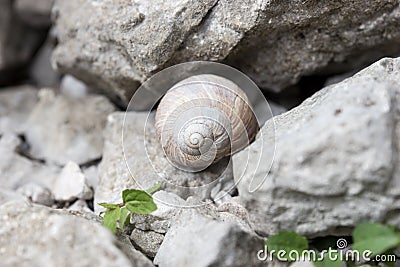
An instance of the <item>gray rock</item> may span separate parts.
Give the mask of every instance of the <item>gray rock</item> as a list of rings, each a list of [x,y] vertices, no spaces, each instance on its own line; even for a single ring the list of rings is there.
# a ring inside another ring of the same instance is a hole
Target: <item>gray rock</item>
[[[102,154],[103,141],[102,132],[106,122],[106,118],[109,113],[113,112],[115,108],[105,97],[98,95],[93,95],[82,98],[73,98],[61,95],[56,95],[53,91],[46,89],[42,89],[39,93],[39,101],[32,111],[27,123],[26,137],[28,142],[31,146],[30,154],[36,158],[44,159],[48,162],[52,162],[61,165],[71,161],[81,164],[100,158]]]
[[[71,201],[75,199],[91,199],[93,196],[93,192],[89,186],[86,178],[77,164],[73,162],[68,162],[62,170],[54,185],[53,192],[56,200],[61,201]]]
[[[51,55],[54,48],[54,44],[55,42],[53,37],[49,37],[36,54],[31,63],[29,69],[29,73],[30,77],[34,80],[36,85],[39,87],[57,87],[60,82],[60,74],[53,69],[51,65]]]
[[[257,232],[264,235],[273,234],[280,230],[292,230],[308,236],[350,234],[353,226],[362,221],[373,221],[399,225],[400,167],[397,159],[399,149],[397,141],[400,135],[399,121],[400,117],[400,59],[390,59],[386,58],[379,61],[348,79],[342,82],[323,89],[305,101],[299,106],[267,122],[253,144],[233,157],[234,173],[238,186],[240,200],[248,210],[251,223]],[[268,162],[272,161],[272,156],[274,159],[271,170]],[[275,144],[277,148],[272,152]]]
[[[221,181],[229,181],[233,179],[231,167],[228,163],[228,159],[221,161],[205,170],[197,173],[193,173],[182,171],[176,168],[167,160],[155,134],[154,121],[154,113],[150,113],[148,124],[145,124],[149,114],[145,112],[128,112],[124,121],[124,113],[120,112],[109,115],[107,126],[104,134],[105,142],[102,160],[99,166],[99,183],[96,189],[95,196],[95,203],[105,202],[108,203],[117,203],[121,198],[121,193],[124,189],[131,188],[139,188],[146,189],[151,187],[157,183],[162,183],[165,190],[176,194],[185,199],[189,196],[195,195],[202,199],[206,199],[210,197],[210,191],[215,185]],[[101,210],[97,205],[94,210]],[[125,134],[122,140],[122,130]]]
[[[146,255],[151,258],[154,258],[164,238],[164,235],[162,234],[151,231],[143,231],[138,229],[134,229],[131,234],[130,238],[136,247]]]
[[[120,244],[111,232],[101,226],[98,222],[86,219],[79,213],[74,213],[79,216],[72,215],[73,213],[66,211],[53,210],[42,206],[36,206],[28,205],[23,202],[11,202],[0,206],[0,230],[2,238],[0,240],[2,266],[79,266],[153,266],[149,260],[137,251],[131,250],[128,258],[119,248]]]
[[[78,200],[74,202],[71,206],[68,207],[68,210],[74,211],[78,211],[83,212],[90,213],[92,212],[88,206],[85,200],[79,199]]]
[[[101,88],[113,96],[116,101],[126,105],[137,86],[156,72],[172,64],[194,60],[201,60],[225,62],[242,70],[257,82],[259,86],[275,91],[279,91],[298,81],[302,75],[343,71],[371,62],[382,56],[400,52],[400,34],[398,30],[400,23],[398,19],[399,7],[397,0],[364,1],[358,0],[345,5],[339,1],[308,2],[300,1],[272,1],[263,0],[219,1],[215,0],[197,1],[190,0],[170,1],[157,0],[150,3],[144,0],[135,2],[110,0],[99,2],[94,0],[88,1],[79,0],[69,1],[58,0],[55,5],[54,13],[56,25],[59,33],[59,44],[54,53],[54,65],[63,72],[67,72],[92,85]],[[85,16],[89,13],[98,14],[98,16]]]
[[[38,90],[36,88],[29,86],[21,86],[17,87],[13,87],[5,88],[0,91],[0,135],[7,132],[20,134],[24,132],[25,128],[25,123],[30,113],[38,100],[37,94]]]
[[[9,202],[19,201],[21,202],[25,201],[28,202],[28,199],[27,199],[23,196],[20,194],[13,191],[1,188],[0,189],[0,205],[2,205]]]
[[[39,27],[45,27],[50,26],[51,22],[50,18],[52,6],[54,1],[52,0],[15,0],[14,7],[16,12],[22,21],[29,25]]]
[[[10,134],[4,134],[0,140],[0,179],[1,187],[5,189],[15,190],[20,187],[28,183],[34,182],[35,183],[46,188],[52,188],[53,184],[57,177],[59,172],[59,167],[53,165],[40,163],[40,162],[32,160],[21,154],[19,152],[21,144],[21,140],[17,136]]]
[[[130,261],[132,262],[133,266],[154,267],[154,264],[140,252],[134,248],[128,236],[117,233],[118,244],[117,244],[121,251],[123,251]]]
[[[172,222],[177,214],[186,204],[186,202],[178,196],[172,193],[160,190],[153,194],[153,198],[157,206],[157,210],[147,215],[136,215],[134,213],[131,217],[131,223],[136,229],[144,231],[151,231],[162,234],[165,234],[168,230]]]
[[[65,75],[62,79],[61,81],[60,88],[61,93],[68,96],[75,97],[83,97],[87,95],[89,90],[86,84],[70,75]]]
[[[265,263],[261,261],[257,258],[257,252],[263,248],[263,240],[252,233],[245,230],[235,223],[219,221],[208,214],[204,214],[196,209],[184,209],[174,222],[166,235],[154,260],[155,264],[161,267],[166,266],[185,266],[189,264],[193,266],[265,266]]]
[[[31,202],[47,206],[50,206],[54,204],[54,197],[51,191],[47,188],[35,183],[31,182],[23,185],[17,189],[17,192],[29,199]]]
[[[83,173],[87,179],[88,185],[95,190],[97,186],[99,178],[98,169],[98,167],[96,166],[90,166],[90,167],[83,169]]]

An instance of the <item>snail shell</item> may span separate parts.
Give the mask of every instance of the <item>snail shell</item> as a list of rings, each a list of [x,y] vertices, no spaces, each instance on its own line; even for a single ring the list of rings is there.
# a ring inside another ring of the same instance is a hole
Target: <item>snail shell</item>
[[[181,81],[168,90],[157,108],[155,123],[156,134],[167,157],[173,165],[184,170],[194,172],[203,170],[213,163],[240,150],[253,141],[259,128],[257,121],[246,95],[235,83],[219,76],[206,74],[194,76]]]

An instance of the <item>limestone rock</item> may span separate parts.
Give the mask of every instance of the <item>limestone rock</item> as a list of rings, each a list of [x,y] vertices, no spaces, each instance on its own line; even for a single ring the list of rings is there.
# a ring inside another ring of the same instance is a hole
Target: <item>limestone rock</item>
[[[143,231],[138,229],[134,229],[132,232],[130,237],[135,246],[140,249],[143,253],[149,257],[154,258],[164,238],[164,235],[153,231]]]
[[[83,164],[101,157],[103,144],[102,132],[106,122],[106,118],[109,113],[113,112],[115,108],[105,97],[98,95],[91,95],[84,98],[73,98],[61,95],[56,95],[52,90],[44,89],[39,92],[40,100],[33,110],[28,120],[26,133],[27,141],[31,145],[30,154],[35,158],[43,159],[60,165],[64,165],[69,161],[73,161],[79,164]]]
[[[60,88],[61,93],[68,96],[75,97],[83,97],[87,95],[89,90],[85,84],[81,81],[77,79],[70,75],[65,75],[62,79],[61,81]]]
[[[83,218],[78,212],[76,217],[71,212],[54,210],[45,207],[30,205],[20,202],[11,202],[0,206],[0,232],[1,236],[0,241],[2,265],[6,267],[10,266],[94,266],[153,266],[149,260],[137,251],[132,251],[129,256],[125,255],[119,248],[119,244],[114,235],[95,221],[90,220]]]
[[[257,252],[263,248],[263,240],[255,235],[246,231],[236,224],[232,222],[228,222],[218,221],[197,211],[196,209],[185,209],[174,222],[166,235],[162,244],[154,260],[155,264],[161,267],[166,266],[186,266],[189,262],[191,266],[266,266],[264,262],[260,261],[257,257]]]
[[[219,1],[215,0],[197,1],[191,0],[169,1],[158,0],[150,2],[145,0],[132,2],[123,0],[91,1],[78,0],[68,1],[59,0],[55,2],[54,15],[57,29],[59,33],[59,44],[53,55],[54,65],[63,72],[71,74],[91,85],[101,88],[122,105],[126,105],[138,85],[158,71],[173,64],[195,60],[203,60],[224,62],[238,68],[251,77],[259,86],[275,91],[279,91],[295,83],[304,75],[333,73],[370,63],[383,56],[400,52],[399,12],[400,8],[397,0],[363,1],[359,0],[344,4],[340,1],[273,1],[261,0]],[[88,13],[99,14],[96,16],[87,16]]]
[[[391,59],[387,58],[379,61],[348,79],[323,89],[305,101],[299,106],[267,122],[253,144],[233,157],[235,180],[239,182],[238,187],[240,200],[248,210],[251,223],[257,232],[264,235],[273,234],[280,230],[292,230],[308,236],[349,234],[355,225],[363,221],[381,222],[393,225],[399,225],[400,167],[398,160],[398,141],[400,134],[400,59]],[[250,192],[249,187],[254,189],[258,184],[262,185],[254,192]],[[266,163],[271,161],[275,157],[271,168]],[[274,140],[277,148],[273,152]]]
[[[28,183],[34,182],[35,183],[46,188],[50,188],[53,186],[54,182],[58,175],[59,171],[59,167],[49,164],[45,164],[28,158],[24,155],[19,153],[22,142],[18,137],[12,134],[4,134],[0,140],[0,179],[1,187],[5,189],[14,190]]]
[[[11,87],[5,88],[0,91],[0,134],[7,132],[19,134],[23,133],[25,129],[25,123],[29,115],[33,108],[36,104],[38,100],[37,94],[38,90],[36,88],[29,86],[20,86],[16,87]]]
[[[172,193],[160,190],[154,193],[153,198],[157,206],[157,210],[147,215],[131,215],[131,224],[137,229],[143,231],[151,231],[156,233],[165,234],[168,230],[172,222],[182,207],[186,206],[186,202],[178,196]]]
[[[93,196],[93,192],[89,186],[86,178],[77,164],[73,162],[68,162],[62,170],[54,185],[53,192],[56,200],[63,201],[71,201],[75,199],[91,199]]]
[[[29,199],[31,202],[47,206],[50,206],[54,204],[54,197],[51,191],[47,188],[35,183],[31,182],[26,184],[25,184],[18,188],[17,192]]]
[[[89,213],[92,212],[88,206],[85,200],[79,199],[73,203],[69,208],[68,206],[68,210],[76,211],[85,212]]]
[[[28,199],[23,196],[20,194],[13,191],[1,188],[0,189],[0,205],[2,205],[9,202],[19,201],[21,202],[25,201],[28,202]]]

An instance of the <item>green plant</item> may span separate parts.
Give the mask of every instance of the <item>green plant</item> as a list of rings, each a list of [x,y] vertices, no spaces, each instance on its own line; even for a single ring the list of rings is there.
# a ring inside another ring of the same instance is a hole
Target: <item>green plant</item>
[[[122,203],[116,204],[103,203],[99,203],[99,205],[107,209],[100,214],[103,215],[103,225],[114,233],[116,233],[118,227],[121,231],[124,228],[125,224],[129,223],[131,214],[148,214],[156,210],[157,208],[156,204],[155,204],[151,195],[154,192],[159,189],[160,185],[156,183],[156,185],[146,191],[134,189],[127,189],[122,192]]]
[[[300,254],[304,251],[308,249],[308,242],[306,238],[294,232],[286,231],[282,231],[275,235],[270,237],[265,241],[265,245],[267,246],[269,251],[275,250],[276,252],[281,251],[285,251],[284,255],[280,256],[283,258],[290,261],[290,252],[295,251]]]
[[[363,223],[356,226],[352,234],[353,243],[350,249],[359,253],[358,255],[362,255],[366,252],[369,254],[370,262],[366,262],[364,258],[358,261],[344,256],[342,250],[337,250],[331,246],[326,250],[320,251],[315,250],[315,257],[310,257],[316,267],[342,267],[344,262],[348,266],[376,266],[379,262],[377,255],[389,255],[393,256],[393,249],[400,247],[400,232],[396,231],[394,227],[390,227],[377,223]],[[310,249],[306,238],[294,232],[283,231],[269,238],[264,242],[269,252],[273,251],[277,252],[282,251],[286,252],[280,255],[278,259],[285,260],[301,260],[301,256],[304,251]],[[382,262],[389,267],[394,265],[394,261]],[[296,251],[290,255],[296,255],[297,258],[289,257],[290,253]],[[333,243],[329,239],[327,243]],[[310,250],[307,255],[310,255]]]

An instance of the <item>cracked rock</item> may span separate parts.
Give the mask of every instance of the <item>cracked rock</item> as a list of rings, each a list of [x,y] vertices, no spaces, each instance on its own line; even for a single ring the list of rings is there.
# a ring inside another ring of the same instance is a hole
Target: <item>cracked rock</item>
[[[364,1],[360,0],[344,3],[340,1],[279,1],[257,0],[224,1],[212,0],[199,1],[191,0],[167,1],[159,0],[150,2],[143,0],[133,2],[122,0],[91,1],[77,0],[67,1],[59,0],[55,2],[54,15],[60,42],[53,55],[53,64],[61,71],[75,76],[91,86],[102,89],[121,105],[126,105],[137,87],[156,72],[173,64],[196,60],[224,62],[241,70],[252,78],[261,87],[273,91],[278,92],[299,81],[302,76],[314,74],[326,74],[349,70],[372,62],[381,57],[400,53],[400,23],[399,16],[400,8],[397,0]],[[98,16],[86,16],[89,12]]]
[[[134,229],[131,234],[130,238],[136,247],[140,249],[144,254],[151,258],[154,258],[164,238],[164,235],[153,231],[143,231],[138,229]]]
[[[0,206],[0,230],[1,236],[0,241],[2,265],[6,267],[11,266],[83,266],[153,266],[151,262],[143,255],[132,248],[129,252],[129,257],[120,250],[121,245],[114,235],[102,226],[95,220],[91,220],[89,216],[84,216],[80,213],[62,210],[55,210],[41,206],[29,205],[23,202],[10,202]]]
[[[52,188],[53,185],[58,175],[59,167],[49,164],[44,164],[40,162],[32,160],[19,153],[19,148],[22,144],[20,138],[12,134],[4,134],[0,140],[0,180],[2,188],[14,190],[26,184],[33,182],[46,188]]]
[[[321,90],[297,107],[268,121],[254,143],[233,157],[234,174],[238,184],[239,198],[248,211],[250,221],[257,232],[268,236],[281,230],[292,230],[310,237],[325,235],[348,235],[356,224],[365,221],[381,222],[390,225],[400,225],[399,207],[400,187],[400,166],[398,159],[400,128],[400,58],[385,58],[345,80]],[[271,170],[267,164],[258,164],[258,160],[269,163],[274,155],[274,160]],[[249,187],[260,183],[261,187],[254,192],[250,192]],[[251,157],[242,176],[248,151]],[[275,141],[275,155],[271,151]],[[275,126],[275,136],[271,129]]]
[[[171,227],[165,236],[164,240],[160,247],[154,260],[155,264],[161,267],[166,266],[184,266],[190,262],[191,266],[203,267],[204,266],[266,266],[266,264],[257,258],[257,252],[263,248],[263,239],[259,238],[255,234],[244,229],[236,221],[221,221],[214,218],[212,213],[203,208],[192,209],[183,209],[173,222]]]

